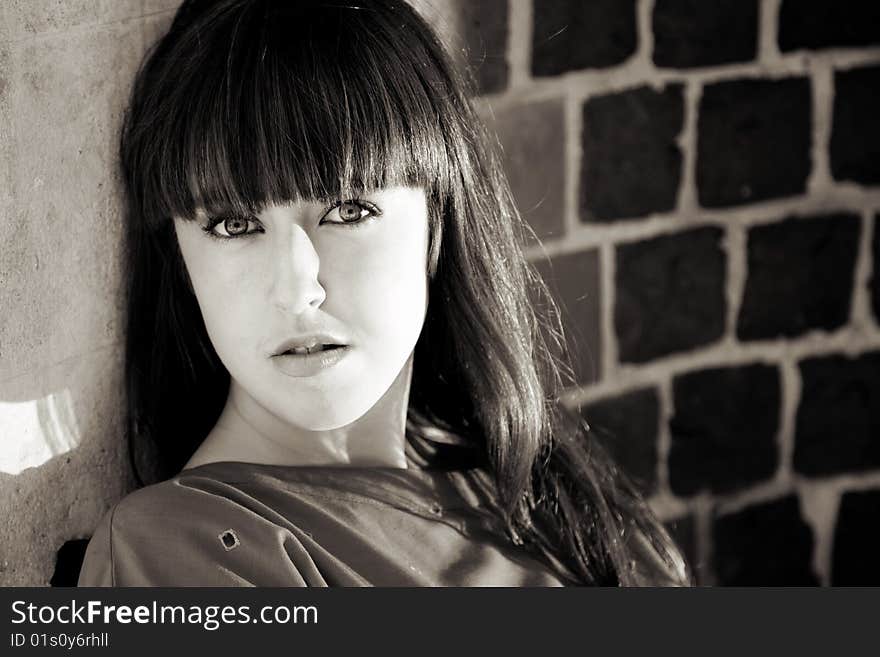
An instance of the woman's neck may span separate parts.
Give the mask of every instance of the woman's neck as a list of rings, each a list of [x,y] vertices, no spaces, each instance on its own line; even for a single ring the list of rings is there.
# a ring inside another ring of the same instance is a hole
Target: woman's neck
[[[215,426],[183,469],[218,461],[233,461],[292,466],[336,465],[407,468],[405,428],[412,371],[411,356],[391,386],[375,405],[360,418],[341,428],[323,431],[311,431],[292,426],[263,408],[233,380],[225,406]]]

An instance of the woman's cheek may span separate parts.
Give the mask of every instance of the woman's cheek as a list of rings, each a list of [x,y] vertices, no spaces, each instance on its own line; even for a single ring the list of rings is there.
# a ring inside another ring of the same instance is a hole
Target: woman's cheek
[[[250,287],[248,276],[231,268],[227,262],[225,267],[211,268],[220,274],[209,276],[207,271],[201,272],[200,290],[197,287],[197,294],[208,334],[217,351],[223,356],[228,358],[259,337],[254,332],[259,325],[259,317],[254,306],[254,295],[247,292]]]
[[[415,338],[421,329],[427,301],[427,278],[423,261],[400,253],[393,253],[369,270],[369,274],[361,278],[357,300],[361,315],[369,323],[377,337],[411,340]]]

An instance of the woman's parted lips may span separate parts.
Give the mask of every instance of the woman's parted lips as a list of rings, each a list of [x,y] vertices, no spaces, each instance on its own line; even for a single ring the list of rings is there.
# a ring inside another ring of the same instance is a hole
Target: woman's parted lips
[[[347,346],[346,342],[343,338],[328,332],[316,332],[301,335],[290,338],[280,343],[274,350],[272,356],[279,356],[295,350],[312,350],[319,346],[325,346],[342,347]]]

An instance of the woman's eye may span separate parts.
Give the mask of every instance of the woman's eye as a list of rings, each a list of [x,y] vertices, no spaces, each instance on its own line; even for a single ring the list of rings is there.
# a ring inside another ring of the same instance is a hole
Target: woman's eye
[[[323,224],[325,223],[351,225],[361,224],[367,220],[382,214],[381,210],[373,204],[366,201],[358,200],[345,200],[337,203],[327,211],[321,219],[319,223]]]
[[[208,225],[202,228],[209,236],[220,239],[232,239],[263,231],[255,230],[248,230],[249,224],[257,224],[254,219],[242,216],[228,216],[224,217],[218,217],[210,219]]]

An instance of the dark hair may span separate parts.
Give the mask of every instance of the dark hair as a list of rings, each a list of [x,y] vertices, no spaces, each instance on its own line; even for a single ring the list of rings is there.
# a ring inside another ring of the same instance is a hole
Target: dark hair
[[[468,99],[469,83],[451,63],[428,25],[400,0],[219,0],[189,0],[180,8],[171,27],[148,56],[136,80],[122,133],[121,154],[128,213],[129,284],[126,365],[133,461],[148,448],[160,479],[177,473],[217,421],[228,391],[229,377],[211,345],[186,274],[170,217],[193,218],[197,206],[243,210],[293,200],[335,198],[345,193],[405,184],[425,188],[429,207],[429,303],[424,327],[416,347],[407,431],[409,442],[460,442],[464,448],[438,453],[475,455],[495,493],[510,539],[548,561],[567,582],[592,584],[687,583],[686,568],[666,532],[594,438],[587,424],[559,404],[559,394],[573,380],[565,359],[559,317],[543,283],[522,256],[524,230],[495,153]]]

